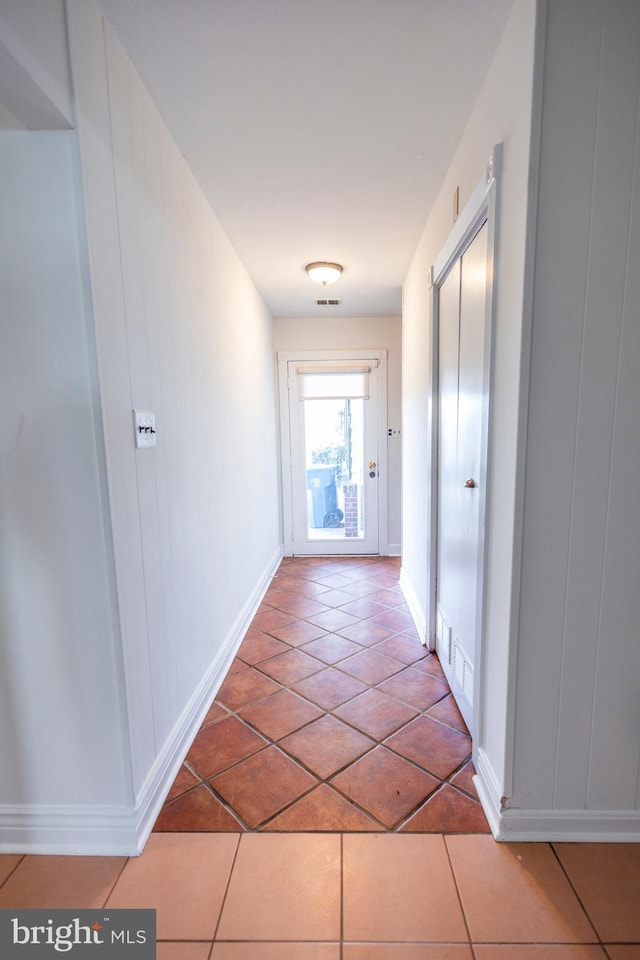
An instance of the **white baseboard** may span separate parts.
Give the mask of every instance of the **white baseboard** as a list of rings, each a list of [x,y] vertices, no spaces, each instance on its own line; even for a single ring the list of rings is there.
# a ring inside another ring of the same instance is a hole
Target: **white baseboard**
[[[502,810],[502,801],[500,783],[486,754],[480,747],[474,751],[473,759],[476,773],[473,779],[479,798],[493,835],[497,840],[500,824],[500,818]]]
[[[602,811],[576,810],[530,810],[508,809],[502,813],[497,831],[494,835],[498,841],[612,842],[623,843],[640,843],[640,810]]]
[[[0,853],[87,855],[127,855],[137,852],[134,812],[132,808],[61,805],[7,805],[0,806]]]
[[[401,569],[399,583],[400,588],[405,598],[422,644],[427,646],[428,640],[428,632],[427,627],[426,614],[419,601],[413,589],[412,585],[407,578],[403,569]]]
[[[522,841],[529,842],[640,842],[640,810],[545,810],[515,809],[503,804],[498,781],[486,755],[481,749],[474,758],[476,769],[474,783],[495,840],[502,842]]]
[[[192,695],[155,761],[139,792],[134,807],[13,805],[0,805],[0,853],[92,855],[137,855],[141,853],[164,801],[193,739],[203,720],[225,676],[239,646],[282,558],[282,548],[277,549],[251,595],[239,613],[206,674]]]
[[[136,816],[137,854],[142,851],[165,799],[192,741],[209,709],[243,638],[282,559],[281,546],[272,557],[260,580],[240,612],[213,662],[189,701],[162,749],[136,798]]]

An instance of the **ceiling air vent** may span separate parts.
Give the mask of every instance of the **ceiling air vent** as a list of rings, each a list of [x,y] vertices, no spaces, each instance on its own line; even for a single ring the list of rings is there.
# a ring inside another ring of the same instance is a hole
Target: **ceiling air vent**
[[[332,299],[323,298],[319,299],[315,299],[316,305],[321,306],[336,306],[341,303],[341,299]]]

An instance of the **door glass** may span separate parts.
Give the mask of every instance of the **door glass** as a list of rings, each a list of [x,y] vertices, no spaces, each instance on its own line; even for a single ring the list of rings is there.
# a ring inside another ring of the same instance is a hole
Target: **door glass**
[[[365,530],[363,473],[364,461],[364,399],[327,398],[303,400],[304,420],[308,536],[309,540],[363,539]]]

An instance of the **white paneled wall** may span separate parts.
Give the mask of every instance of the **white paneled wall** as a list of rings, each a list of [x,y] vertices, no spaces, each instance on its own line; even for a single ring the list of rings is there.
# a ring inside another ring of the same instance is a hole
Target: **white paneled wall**
[[[77,144],[73,132],[6,132],[0,133],[0,429],[0,850],[49,847],[78,851],[85,846],[86,831],[106,826],[117,832],[120,815],[131,803],[126,735],[122,706],[118,629],[95,366],[95,346],[85,297],[83,245],[78,237]]]
[[[639,834],[638,785],[640,762],[640,526],[637,485],[640,469],[637,414],[640,409],[640,141],[640,7],[632,0],[575,0],[549,4],[546,38],[528,429],[527,437],[521,610],[517,684],[513,830],[529,811],[541,811],[537,827],[558,830],[571,814],[573,831]]]
[[[193,724],[220,680],[240,630],[280,554],[276,455],[277,447],[271,318],[209,207],[130,62],[92,0],[70,0],[68,7],[72,67],[82,165],[93,302],[131,747],[134,799],[141,824],[160,798],[168,773],[193,733]],[[151,409],[156,415],[157,448],[134,450],[132,408]]]
[[[640,834],[640,521],[637,490],[640,465],[637,419],[640,401],[640,8],[635,0],[550,0],[535,5],[519,0],[513,13],[405,282],[404,341],[404,501],[417,494],[420,474],[429,469],[429,303],[424,276],[449,228],[444,213],[457,182],[463,197],[480,148],[488,149],[488,138],[504,142],[504,170],[500,177],[487,539],[486,595],[479,730],[475,740],[481,792],[494,830],[500,839],[638,840]],[[405,513],[403,572],[418,592],[427,575],[431,529],[410,524]]]

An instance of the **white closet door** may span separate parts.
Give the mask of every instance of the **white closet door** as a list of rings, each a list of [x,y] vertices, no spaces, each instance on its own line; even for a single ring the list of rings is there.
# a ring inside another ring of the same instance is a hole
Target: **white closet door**
[[[439,468],[438,491],[438,605],[449,614],[459,606],[458,516],[457,459],[458,410],[460,284],[461,266],[459,259],[454,265],[441,287],[439,303],[439,434],[438,460]],[[448,649],[445,660],[449,660]]]
[[[485,223],[454,265],[441,286],[439,297],[439,411],[437,649],[455,697],[470,731],[473,725],[473,682],[476,647],[479,630],[481,567],[481,529],[480,490],[484,392],[484,358],[486,291],[487,227]]]

